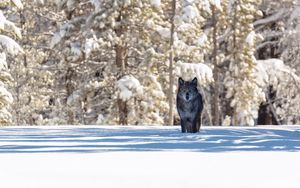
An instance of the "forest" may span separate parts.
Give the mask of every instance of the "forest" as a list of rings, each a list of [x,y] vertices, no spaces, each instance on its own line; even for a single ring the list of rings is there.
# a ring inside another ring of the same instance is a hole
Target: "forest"
[[[263,0],[0,0],[0,125],[7,125],[176,125],[180,124],[175,102],[179,76],[186,80],[198,79],[198,88],[203,97],[204,103],[202,122],[206,126],[216,125],[220,126],[289,125],[300,124],[300,65],[300,0],[283,0],[279,1]]]

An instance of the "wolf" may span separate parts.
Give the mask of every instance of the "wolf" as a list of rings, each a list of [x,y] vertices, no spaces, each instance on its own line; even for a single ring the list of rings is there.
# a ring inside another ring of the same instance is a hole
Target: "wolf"
[[[201,124],[201,115],[203,108],[203,104],[202,95],[198,92],[197,85],[197,80],[196,76],[192,81],[185,81],[180,77],[178,80],[178,89],[176,101],[177,105],[177,110],[179,114],[181,122],[181,130],[184,134],[185,132],[194,133],[199,132]]]

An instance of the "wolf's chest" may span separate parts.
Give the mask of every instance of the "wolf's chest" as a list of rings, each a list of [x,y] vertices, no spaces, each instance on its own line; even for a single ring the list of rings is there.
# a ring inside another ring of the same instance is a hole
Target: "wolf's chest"
[[[196,113],[197,113],[197,111],[195,107],[195,103],[194,105],[193,101],[185,102],[187,101],[180,101],[177,106],[178,111],[181,117],[185,117],[192,116]]]

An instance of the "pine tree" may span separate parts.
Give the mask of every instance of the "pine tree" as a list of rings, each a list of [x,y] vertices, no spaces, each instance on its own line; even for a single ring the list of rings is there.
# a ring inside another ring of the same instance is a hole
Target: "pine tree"
[[[258,39],[253,27],[253,22],[254,18],[258,13],[256,8],[259,2],[254,2],[251,0],[234,0],[230,6],[232,14],[230,22],[232,31],[228,41],[230,50],[231,51],[230,58],[229,72],[226,73],[225,84],[227,90],[226,97],[231,99],[230,105],[233,109],[232,114],[232,125],[255,125],[254,121],[257,117],[257,112],[259,105],[265,98],[263,91],[257,84],[254,76],[256,61],[254,54],[255,52],[255,41]]]
[[[19,53],[23,53],[22,49],[11,37],[22,38],[20,29],[12,22],[10,21],[3,15],[6,13],[0,10],[0,48],[2,52],[0,54],[0,111],[0,124],[6,124],[12,122],[12,117],[9,111],[10,106],[13,102],[13,98],[11,93],[6,89],[7,85],[12,85],[13,79],[9,71],[8,67],[7,55],[11,55],[15,56]],[[5,10],[5,7],[10,6],[10,1],[1,1],[0,4],[1,9]],[[14,5],[19,9],[24,8],[20,1],[13,1]]]
[[[55,72],[55,68],[48,63],[52,61],[52,52],[48,46],[48,42],[51,38],[50,32],[54,29],[53,24],[59,19],[58,15],[54,14],[52,10],[55,7],[50,3],[46,3],[42,4],[34,1],[26,1],[23,3],[24,7],[17,15],[9,15],[14,17],[16,23],[20,26],[23,36],[20,43],[25,53],[17,57],[16,61],[12,61],[10,64],[10,71],[14,80],[14,82],[11,89],[14,99],[12,115],[13,113],[13,123],[19,125],[19,124],[23,125],[27,124],[31,125],[40,124],[47,124],[51,119],[55,119],[56,113],[55,111],[60,109],[54,106],[56,97],[55,96],[55,88],[53,83],[54,79],[53,73]]]
[[[54,36],[51,43],[53,49],[58,47],[57,43],[63,43],[65,48],[64,59],[63,67],[68,70],[65,74],[68,80],[66,83],[66,101],[70,108],[69,112],[76,113],[68,115],[69,119],[82,116],[81,114],[91,117],[91,122],[96,121],[98,115],[104,118],[103,122],[110,123],[126,124],[135,122],[128,122],[128,115],[134,108],[132,101],[124,101],[120,98],[118,90],[115,83],[127,75],[134,73],[134,75],[142,84],[145,80],[145,74],[152,74],[153,69],[145,69],[152,66],[151,62],[146,62],[146,60],[151,61],[154,49],[151,45],[150,35],[155,35],[155,31],[151,25],[156,23],[160,18],[156,15],[160,12],[160,3],[156,2],[126,1],[108,1],[92,1],[86,4],[76,3],[58,2],[58,7],[64,10],[68,19],[62,25],[59,30]],[[78,80],[81,84],[75,84]],[[70,125],[75,122],[69,121]]]

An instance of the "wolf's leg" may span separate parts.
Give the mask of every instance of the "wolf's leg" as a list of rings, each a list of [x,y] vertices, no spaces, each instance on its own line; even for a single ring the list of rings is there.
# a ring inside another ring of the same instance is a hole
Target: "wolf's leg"
[[[189,122],[186,126],[188,134],[189,133],[193,132],[190,130],[192,130],[191,125]]]
[[[191,118],[185,118],[185,126],[188,133],[192,133],[193,131],[193,121],[192,123]]]
[[[181,119],[181,132],[184,133],[186,132],[186,122],[185,121]]]
[[[195,117],[195,118],[192,123],[192,132],[194,133],[198,132],[198,117]]]
[[[202,119],[201,113],[200,111],[198,118],[199,118],[197,122],[197,132],[199,132],[201,127]]]

